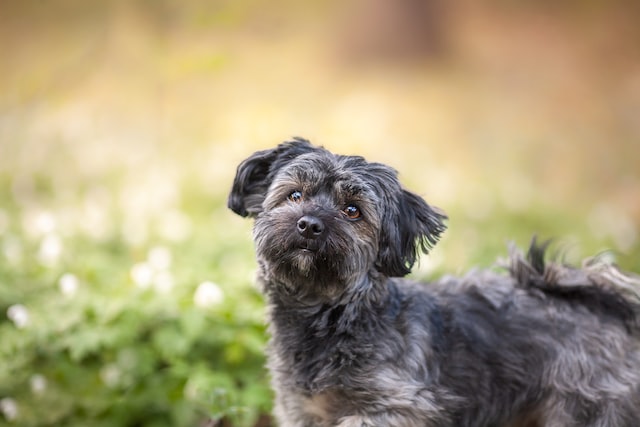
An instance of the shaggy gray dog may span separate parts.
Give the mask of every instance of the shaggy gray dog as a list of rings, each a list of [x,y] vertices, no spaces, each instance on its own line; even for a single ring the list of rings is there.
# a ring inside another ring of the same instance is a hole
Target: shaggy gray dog
[[[512,250],[508,275],[488,271],[474,272],[463,278],[448,277],[425,285],[400,278],[409,273],[420,251],[427,252],[444,230],[445,216],[418,196],[402,188],[393,169],[380,163],[369,163],[360,157],[336,155],[298,138],[272,149],[257,152],[239,165],[228,204],[238,215],[255,217],[254,235],[260,279],[270,307],[269,365],[276,394],[275,413],[281,427],[423,427],[440,426],[463,427],[531,427],[640,426],[640,302],[637,278],[624,274],[611,265],[595,262],[578,269],[554,263],[544,264],[544,247],[533,244],[526,257]]]

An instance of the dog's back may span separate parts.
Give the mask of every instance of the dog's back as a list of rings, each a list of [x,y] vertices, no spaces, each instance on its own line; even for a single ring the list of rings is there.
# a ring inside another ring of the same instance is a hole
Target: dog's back
[[[438,315],[431,317],[433,347],[441,350],[436,353],[438,381],[451,395],[451,407],[456,408],[456,399],[464,403],[452,412],[452,425],[461,426],[515,425],[576,426],[636,426],[640,421],[640,281],[619,271],[614,265],[596,260],[580,268],[544,262],[544,247],[533,244],[526,257],[512,250],[508,276],[488,271],[472,273],[461,279],[449,277],[426,287],[427,294],[438,302]]]

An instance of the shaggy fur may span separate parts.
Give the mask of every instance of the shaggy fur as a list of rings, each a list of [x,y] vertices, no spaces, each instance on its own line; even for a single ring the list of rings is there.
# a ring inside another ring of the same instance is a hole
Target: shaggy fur
[[[416,195],[403,189],[393,168],[357,157],[336,155],[298,138],[272,149],[256,153],[239,165],[228,204],[235,213],[255,218],[254,235],[261,282],[270,307],[269,365],[276,394],[275,414],[281,427],[430,427],[435,426],[474,427],[625,427],[640,426],[640,304],[638,279],[597,260],[578,269],[544,261],[544,248],[534,243],[526,256],[512,249],[507,274],[479,270],[462,278],[446,277],[427,285],[400,278],[409,273],[420,251],[427,252],[445,229],[445,216]]]

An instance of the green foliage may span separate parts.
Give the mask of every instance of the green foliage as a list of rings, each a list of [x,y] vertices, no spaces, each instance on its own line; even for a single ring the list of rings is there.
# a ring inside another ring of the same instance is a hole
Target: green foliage
[[[265,336],[261,298],[251,284],[252,258],[247,238],[229,238],[226,231],[215,222],[225,211],[215,213],[213,218],[195,215],[199,232],[188,240],[171,242],[152,235],[143,243],[131,245],[122,233],[114,233],[95,240],[52,224],[58,216],[45,212],[30,223],[23,208],[15,206],[2,214],[9,225],[0,240],[0,365],[1,420],[23,426],[190,426],[202,424],[205,420],[226,418],[238,426],[252,426],[260,414],[269,411],[271,399],[263,358]],[[46,254],[45,241],[55,235],[60,247]],[[114,222],[112,229],[116,230],[122,225]],[[232,270],[223,269],[224,265],[234,266]]]

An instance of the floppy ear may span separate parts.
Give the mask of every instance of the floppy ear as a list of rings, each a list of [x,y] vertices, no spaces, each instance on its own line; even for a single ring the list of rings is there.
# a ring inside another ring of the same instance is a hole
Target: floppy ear
[[[430,206],[420,197],[405,190],[401,190],[395,208],[391,206],[382,219],[379,247],[380,247],[376,266],[378,270],[389,277],[402,277],[410,272],[420,252],[427,253],[437,242],[441,234],[446,228],[444,221],[448,217],[436,208]]]
[[[271,183],[277,171],[296,157],[302,154],[319,149],[310,144],[307,140],[296,137],[292,141],[284,142],[273,149],[258,151],[244,161],[238,166],[227,204],[230,209],[239,215],[245,217],[253,217],[262,211],[262,204]]]

